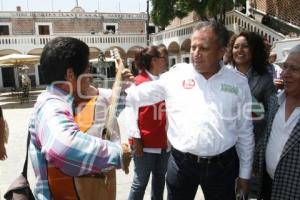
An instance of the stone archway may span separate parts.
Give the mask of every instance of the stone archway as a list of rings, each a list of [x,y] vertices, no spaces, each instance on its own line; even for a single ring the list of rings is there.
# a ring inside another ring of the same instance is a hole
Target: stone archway
[[[127,52],[127,58],[131,58],[134,59],[135,55],[135,53],[139,50],[144,48],[140,46],[132,46],[134,47],[130,47]]]
[[[181,44],[181,48],[180,48],[182,53],[189,53],[190,51],[191,44],[191,40],[189,39],[188,39],[184,40],[185,41]]]
[[[176,55],[180,53],[180,47],[178,43],[176,42],[171,42],[168,47],[167,49],[168,49],[169,54],[174,55],[175,54]]]
[[[168,49],[169,57],[169,67],[173,66],[174,65],[179,62],[180,58],[180,47],[178,43],[173,41],[173,42],[170,43],[167,49]]]

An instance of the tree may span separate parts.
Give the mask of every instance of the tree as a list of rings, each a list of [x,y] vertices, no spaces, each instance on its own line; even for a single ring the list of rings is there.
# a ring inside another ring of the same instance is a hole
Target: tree
[[[233,9],[235,5],[245,4],[246,0],[151,0],[152,6],[151,16],[154,23],[159,26],[164,27],[170,24],[171,21],[176,17],[180,18],[186,17],[189,13],[193,11],[197,13],[204,20],[212,17],[216,20],[224,24],[225,20],[226,12]]]
[[[171,20],[175,18],[174,7],[176,1],[174,0],[151,0],[152,5],[151,18],[154,24],[159,26],[164,27],[170,24]]]

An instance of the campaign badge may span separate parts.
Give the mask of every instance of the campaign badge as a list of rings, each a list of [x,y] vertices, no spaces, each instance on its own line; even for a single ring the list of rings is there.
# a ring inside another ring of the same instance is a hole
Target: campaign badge
[[[182,85],[184,89],[192,89],[195,85],[195,80],[193,79],[185,79],[187,80],[183,80]]]

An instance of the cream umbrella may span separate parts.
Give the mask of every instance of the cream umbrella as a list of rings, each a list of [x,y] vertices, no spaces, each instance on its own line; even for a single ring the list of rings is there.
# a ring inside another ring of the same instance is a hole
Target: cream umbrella
[[[0,58],[0,69],[1,67],[10,68],[15,68],[14,70],[14,74],[15,84],[16,88],[19,88],[20,85],[19,84],[20,77],[18,76],[24,74],[28,76],[27,71],[28,69],[26,70],[22,68],[28,68],[28,66],[35,66],[33,65],[39,63],[40,57],[35,55],[17,54],[8,54],[10,55],[2,56]]]
[[[9,55],[8,55],[0,57],[0,65],[6,67],[13,66],[11,67],[17,66],[29,64],[34,64],[39,63],[39,61],[40,57],[35,55],[17,54],[11,54]]]

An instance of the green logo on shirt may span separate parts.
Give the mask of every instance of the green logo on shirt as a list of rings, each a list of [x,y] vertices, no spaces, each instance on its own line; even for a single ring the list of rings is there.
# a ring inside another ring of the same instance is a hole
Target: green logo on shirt
[[[236,94],[237,96],[239,91],[237,87],[232,85],[226,84],[222,84],[221,87],[221,91],[222,91],[235,94]]]

